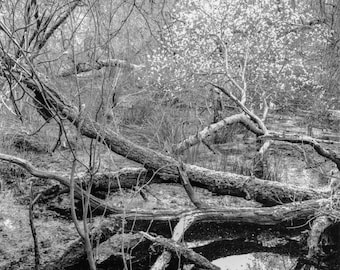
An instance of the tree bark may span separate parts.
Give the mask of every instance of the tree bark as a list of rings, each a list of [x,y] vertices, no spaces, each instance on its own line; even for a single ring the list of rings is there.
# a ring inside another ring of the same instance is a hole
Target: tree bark
[[[200,253],[212,260],[218,257],[241,254],[245,252],[270,251],[287,254],[292,251],[291,247],[294,245],[293,256],[300,256],[306,247],[307,236],[303,233],[308,227],[308,220],[328,204],[328,200],[313,200],[300,203],[293,203],[279,206],[264,208],[239,208],[195,210],[178,212],[168,211],[156,211],[152,212],[142,211],[137,214],[117,215],[102,223],[90,233],[93,240],[94,247],[110,238],[110,237],[123,231],[129,231],[133,232],[146,231],[167,237],[171,237],[171,227],[168,222],[177,222],[182,218],[188,217],[195,220],[185,234],[184,239],[190,242],[194,241],[215,240],[206,247],[199,247]],[[83,265],[86,260],[84,242],[79,238],[66,250],[62,256],[46,266],[44,270],[65,269],[74,269],[75,265]],[[146,246],[142,245],[134,247],[134,253],[149,256],[148,251],[145,255]],[[248,248],[231,248],[227,249],[220,246],[218,251],[217,247],[223,240],[222,244],[230,247],[247,243]],[[216,245],[213,253],[211,252],[214,245]],[[122,217],[127,219],[123,222]]]
[[[157,244],[162,246],[176,254],[178,254],[178,253],[186,258],[189,262],[193,263],[198,267],[205,269],[218,270],[220,270],[220,268],[214,265],[210,262],[204,257],[190,249],[185,247],[184,246],[179,244],[172,240],[168,240],[162,237],[158,236],[159,237],[154,237],[149,234],[142,232],[140,232],[141,235],[147,239]]]

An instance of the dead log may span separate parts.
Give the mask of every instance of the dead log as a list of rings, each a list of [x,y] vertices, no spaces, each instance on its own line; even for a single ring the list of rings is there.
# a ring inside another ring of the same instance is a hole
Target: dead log
[[[263,203],[267,206],[279,205],[285,203],[293,201],[302,201],[310,199],[327,198],[330,196],[330,192],[322,192],[309,188],[294,186],[272,181],[258,179],[256,178],[223,172],[211,171],[211,175],[207,173],[206,179],[204,174],[198,179],[191,178],[191,185],[205,188],[219,195],[230,195],[240,197],[247,197]],[[144,168],[127,168],[113,173],[100,173],[94,176],[94,181],[93,188],[95,193],[102,190],[106,193],[109,190],[114,191],[119,187],[118,180],[123,188],[129,188],[147,183],[161,183],[178,183],[178,178],[174,175],[170,176],[166,175],[158,175],[157,177],[147,174]],[[263,199],[272,196],[272,200],[268,202]],[[207,172],[210,170],[197,167]],[[218,186],[215,186],[215,182],[220,183]],[[217,179],[210,179],[214,176]],[[82,177],[78,179],[87,179]],[[134,175],[137,178],[133,179]]]
[[[200,178],[191,178],[190,182],[193,186],[202,187],[218,195],[231,195],[239,197],[246,197],[246,190],[251,198],[257,197],[252,195],[260,192],[269,194],[262,196],[269,197],[271,193],[276,199],[271,200],[270,206],[291,201],[295,198],[295,200],[299,200],[323,198],[329,198],[330,192],[321,192],[315,189],[284,184],[277,182],[271,181],[225,172],[218,172],[195,166],[191,167],[204,170],[201,174]],[[108,190],[115,191],[121,186],[123,188],[130,188],[143,185],[147,183],[178,183],[178,177],[175,175],[163,175],[150,172],[143,168],[125,168],[115,172],[98,173],[93,176],[93,192],[102,191],[107,192]],[[77,178],[79,182],[87,183],[88,176],[84,175]],[[216,177],[216,182],[220,184],[217,187],[212,177]],[[263,199],[260,200],[263,204]]]
[[[153,232],[166,237],[171,237],[171,229],[174,225],[169,226],[169,221],[178,222],[180,218],[189,217],[190,220],[194,219],[195,221],[186,232],[184,238],[187,241],[195,241],[214,240],[218,242],[225,241],[223,244],[234,246],[239,245],[239,248],[233,248],[227,249],[227,255],[232,255],[243,254],[244,252],[240,247],[245,245],[249,247],[248,251],[264,251],[275,250],[279,253],[286,254],[290,252],[292,246],[297,248],[293,250],[294,256],[299,256],[305,251],[307,235],[303,233],[308,229],[308,220],[317,213],[329,203],[326,199],[316,201],[308,201],[300,203],[293,203],[282,206],[278,206],[265,208],[234,208],[219,210],[195,210],[178,212],[175,214],[171,211],[153,211],[153,213],[142,211],[140,214],[136,213],[112,217],[93,230],[91,234],[91,239],[94,239],[94,247],[122,231],[129,231],[133,232],[146,231]],[[67,268],[57,268],[62,265],[71,267],[73,265],[81,265],[86,259],[83,240],[79,239],[72,244],[64,253],[62,257],[58,258],[45,269],[69,269]],[[211,247],[205,249],[205,253],[210,253],[210,261],[216,256],[222,256],[222,253],[211,254]],[[134,252],[145,252],[145,244],[140,247],[134,247]],[[123,217],[127,218],[123,229]],[[226,252],[226,248],[220,249]],[[203,247],[199,248],[202,252]]]
[[[159,237],[154,237],[149,234],[142,232],[140,232],[141,235],[147,239],[170,250],[174,253],[179,253],[179,255],[183,255],[190,263],[193,263],[198,267],[205,269],[219,270],[220,268],[214,265],[205,258],[192,250],[181,245],[176,243],[175,241],[165,239],[165,238],[158,236]]]
[[[257,194],[266,194],[266,192],[274,192],[270,190],[262,190],[264,188],[269,188],[271,184],[277,192],[279,187],[282,192],[296,191],[296,194],[299,194],[298,191],[306,197],[312,193],[312,190],[308,195],[308,190],[305,190],[300,187],[296,187],[291,189],[287,189],[285,184],[257,179],[245,178],[244,176],[234,175],[237,178],[231,180],[239,183],[235,183],[236,187],[243,192],[245,187],[243,185],[247,184],[246,188],[249,191],[252,187],[255,191],[258,188],[262,188]],[[0,154],[0,160],[2,160],[16,164],[24,168],[32,174],[33,176],[44,179],[51,179],[56,180],[62,184],[69,187],[70,184],[68,179],[55,173],[43,171],[39,170],[27,161],[10,155]],[[163,216],[163,218],[168,218],[172,219],[181,214],[181,211],[158,211],[154,212],[146,211],[147,212],[138,211],[140,218],[155,218],[158,216]],[[93,208],[97,208],[109,214],[123,213],[122,210],[114,207],[105,205],[102,201],[91,195],[90,201]],[[195,168],[198,170],[202,170],[207,173],[200,176],[204,179],[203,177],[208,177],[212,175],[216,177],[219,173],[223,175],[228,173],[217,172],[194,166],[186,166],[188,172],[188,168]],[[77,185],[75,185],[75,191],[78,197],[81,198],[85,195],[83,190]],[[249,210],[249,216],[256,215],[261,209],[256,208]],[[282,203],[279,196],[274,193],[273,198],[277,200],[276,204]],[[256,182],[261,181],[266,184],[256,188]],[[291,197],[288,201],[299,200],[299,197]],[[320,194],[315,191],[314,196],[318,198]],[[217,178],[218,181],[223,181],[225,182],[223,178]],[[136,211],[131,211],[132,215],[136,215]],[[230,193],[230,190],[226,189],[226,193]],[[214,210],[208,213],[213,214]],[[216,179],[212,179],[214,184]],[[211,185],[212,189],[214,187],[212,183]],[[307,192],[307,196],[306,195],[303,191]],[[245,210],[243,214],[247,214]],[[214,213],[218,216],[218,212]],[[223,215],[219,217],[223,219]],[[261,223],[261,219],[257,221]],[[243,182],[242,180],[247,180]]]
[[[93,175],[91,179],[92,185],[92,192],[96,193],[102,191],[107,193],[109,191],[115,191],[121,188],[125,189],[130,189],[135,186],[141,186],[150,183],[161,183],[163,179],[161,179],[156,175],[149,174],[145,168],[135,168],[131,167],[129,168],[124,168],[117,171],[111,172],[104,172],[106,173],[99,172]],[[84,175],[78,175],[75,180],[77,182],[82,185],[86,186],[91,178],[86,174]]]
[[[115,192],[121,188],[126,189],[131,189],[138,186],[142,186],[151,183],[161,183],[164,181],[156,175],[152,175],[148,174],[146,169],[142,168],[124,168],[114,172],[99,172],[93,175],[91,179],[91,194],[99,198],[104,198],[112,192]],[[63,185],[63,183],[59,184],[55,184],[46,190],[42,191],[42,195],[39,201],[47,201],[61,194],[69,192],[68,186]],[[87,174],[78,174],[75,178],[75,182],[84,189],[86,189],[88,185],[91,177]]]
[[[191,185],[204,188],[218,195],[229,195],[246,198],[246,197],[257,200],[264,203],[266,198],[272,197],[271,202],[264,205],[275,205],[287,202],[321,198],[328,198],[331,192],[322,192],[315,189],[284,184],[278,182],[265,180],[226,172],[219,172],[210,170],[195,166],[185,165],[186,167],[197,168],[197,174],[201,177],[195,178],[189,177]],[[131,188],[137,186],[142,186],[151,183],[179,183],[178,175],[157,174],[144,168],[125,168],[115,172],[96,173],[92,178],[92,190],[94,195],[102,193],[108,194],[108,191],[116,191],[120,188]],[[89,175],[79,175],[76,179],[77,183],[85,187],[89,180]]]
[[[215,171],[192,165],[186,165],[186,169],[191,185],[201,187],[207,189],[214,193],[221,195],[229,195],[251,199],[270,206],[295,201],[300,201],[312,199],[329,197],[329,192],[320,192],[313,189],[294,186],[276,182],[258,179],[254,177],[244,176],[232,173]],[[170,157],[161,154],[152,150],[137,146],[112,132],[113,136],[117,136],[117,140],[127,144],[123,151],[127,151],[130,147],[137,151],[131,158],[138,154],[145,157],[145,161],[149,164],[144,164],[145,167],[151,166],[156,169],[146,172],[142,169],[125,170],[103,176],[103,174],[98,174],[97,181],[95,177],[94,188],[98,185],[104,187],[107,191],[109,186],[119,186],[118,181],[125,187],[131,186],[143,177],[146,182],[156,178],[164,183],[169,182],[178,182],[178,171],[177,166],[173,168],[172,164],[178,165],[178,162]],[[69,181],[64,177],[60,176],[56,173],[46,172],[41,171],[29,164],[29,162],[23,159],[19,159],[13,156],[0,154],[0,159],[13,163],[23,167],[35,176],[46,179],[48,178],[56,180],[65,186],[69,186]],[[104,182],[98,184],[99,180],[105,178]],[[93,205],[99,208],[99,201]],[[168,161],[169,166],[161,166]],[[170,173],[172,168],[174,169],[173,174]],[[161,168],[157,172],[156,167]],[[106,211],[111,211],[108,207]],[[137,158],[141,162],[140,157]]]
[[[216,193],[221,194],[234,195],[244,197],[249,195],[257,201],[263,201],[270,197],[271,201],[266,205],[273,205],[296,200],[301,201],[306,199],[323,197],[316,191],[299,187],[287,186],[281,183],[262,180],[250,177],[247,177],[234,174],[213,171],[194,166],[186,166],[189,178],[193,174],[199,179],[191,177],[191,183],[200,186],[207,188]],[[53,179],[68,187],[70,183],[68,179],[55,173],[42,171],[39,170],[33,166],[26,160],[7,155],[0,154],[0,159],[16,164],[23,167],[33,175],[40,178],[47,179]],[[120,213],[122,209],[118,209],[104,205],[102,201],[91,195],[91,205],[93,209],[97,209],[109,214],[112,213]],[[82,198],[83,191],[77,184],[75,190],[77,194],[78,198]],[[168,175],[160,175],[163,179],[163,181],[169,181]],[[172,181],[177,181],[177,177],[174,175],[171,176]],[[163,156],[173,162],[175,162],[169,157]],[[154,152],[157,156],[162,154]],[[139,172],[137,169],[134,173]]]

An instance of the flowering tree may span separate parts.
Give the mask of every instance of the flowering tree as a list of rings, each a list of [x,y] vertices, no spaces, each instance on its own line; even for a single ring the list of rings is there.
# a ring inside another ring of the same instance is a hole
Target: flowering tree
[[[290,7],[289,1],[281,1],[281,4],[274,4],[270,1],[252,1],[248,3],[239,0],[235,1],[226,0],[202,1],[185,0],[178,2],[173,11],[173,20],[162,32],[162,46],[154,50],[149,56],[151,71],[149,78],[149,84],[175,95],[186,94],[206,97],[207,82],[213,82],[228,88],[244,102],[247,98],[248,105],[253,105],[257,108],[261,107],[263,97],[270,97],[272,106],[280,107],[290,105],[298,99],[304,99],[298,105],[311,105],[305,100],[309,98],[319,98],[324,95],[324,91],[318,79],[323,73],[323,69],[317,64],[330,34],[320,20],[316,20],[313,13],[304,10],[303,5]]]

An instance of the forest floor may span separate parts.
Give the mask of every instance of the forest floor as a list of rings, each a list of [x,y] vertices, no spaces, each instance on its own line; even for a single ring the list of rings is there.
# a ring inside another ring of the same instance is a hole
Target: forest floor
[[[0,242],[5,244],[0,246],[0,269],[34,269],[34,257],[33,240],[29,224],[28,206],[29,204],[30,176],[20,168],[7,164],[0,164],[0,176],[5,183],[0,194]],[[48,209],[42,202],[34,206],[34,220],[40,247],[41,263],[45,264],[60,256],[74,240],[79,239],[69,215],[60,214]],[[128,209],[183,209],[194,208],[182,187],[174,184],[150,184],[147,194],[147,202],[142,198],[137,191],[123,190],[110,194],[110,204]],[[67,176],[71,170],[70,162],[71,156],[70,151],[57,152],[53,155],[47,154],[35,154],[29,153],[29,159],[26,153],[5,152],[28,159],[34,166],[42,170],[48,170]],[[198,188],[194,188],[200,198],[211,205],[227,206],[260,206],[257,203],[230,196],[212,196],[211,192]],[[102,156],[102,164],[115,164],[115,169],[126,167],[137,167],[135,164],[118,155],[106,152]],[[53,181],[34,181],[33,187],[35,193],[42,191],[48,186],[53,185]],[[98,250],[99,261],[104,260],[106,254]],[[100,222],[101,216],[89,222],[93,225]],[[78,151],[79,159],[86,158],[86,153]],[[104,165],[103,171],[113,167]],[[65,194],[64,199],[67,204],[68,200]]]
[[[0,178],[1,182],[0,203],[0,243],[0,270],[11,269],[34,269],[34,254],[33,241],[29,223],[28,207],[30,199],[29,194],[31,180],[29,174],[21,168],[7,163],[0,163]],[[44,203],[37,203],[34,208],[34,221],[40,248],[41,264],[45,264],[59,257],[73,241],[79,238],[70,216],[50,210]],[[147,194],[148,200],[144,200],[137,191],[125,190],[120,190],[110,195],[110,203],[126,209],[140,208],[145,209],[175,209],[194,208],[182,187],[174,184],[152,184]],[[14,124],[10,126],[3,123],[0,129],[2,142],[0,146],[1,153],[14,155],[28,160],[36,167],[42,170],[53,171],[64,176],[69,176],[71,169],[72,154],[69,149],[59,150],[52,154],[47,151],[38,152],[16,147],[6,134],[14,134],[20,130],[19,126]],[[185,161],[208,167],[213,169],[228,170],[232,169],[236,172],[241,173],[247,171],[239,165],[244,162],[237,157],[246,152],[251,156],[248,145],[245,149],[240,146],[234,154],[216,156],[211,154],[207,148],[201,145],[194,153],[190,152],[187,156]],[[126,167],[140,167],[140,165],[109,151],[104,146],[98,146],[102,172],[113,171]],[[210,205],[246,207],[261,206],[257,203],[239,198],[227,196],[215,196],[206,190],[194,188],[199,197]],[[146,145],[145,137],[136,136],[141,132],[136,128],[127,128],[123,133],[132,140],[142,145]],[[34,180],[33,188],[35,195],[54,183],[50,180]],[[97,262],[103,261],[113,251],[104,245],[96,253]],[[298,173],[297,168],[302,166],[295,164],[290,176],[285,174],[285,179],[298,178],[295,174],[304,173],[309,180],[314,174],[306,174],[306,170]],[[84,164],[88,163],[88,155],[85,149],[77,149],[77,156]],[[286,168],[296,162],[296,156],[285,154],[280,157],[287,161]],[[314,154],[313,164],[322,162],[324,170],[330,171],[332,167]],[[55,137],[48,133],[42,141],[43,150],[46,143],[49,148]],[[318,181],[314,181],[312,186],[321,187],[327,186],[327,180],[320,181],[321,177],[318,170]],[[221,153],[236,143],[227,144],[217,146]],[[295,181],[287,180],[287,182],[299,185],[306,185],[306,180]],[[100,222],[101,216],[89,221],[91,226]],[[282,159],[274,161],[273,165],[282,163]],[[79,168],[78,173],[85,172],[84,168]],[[68,203],[67,195],[64,195],[65,203]],[[283,175],[275,175],[282,180]],[[303,159],[301,163],[307,163]]]

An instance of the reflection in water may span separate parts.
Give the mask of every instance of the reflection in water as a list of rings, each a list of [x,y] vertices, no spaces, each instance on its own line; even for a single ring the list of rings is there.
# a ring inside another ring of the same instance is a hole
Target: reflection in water
[[[269,269],[274,270],[285,270],[292,269],[295,263],[296,259],[293,259],[288,256],[281,255],[269,253],[253,253],[249,254],[239,255],[224,257],[226,258],[221,258],[213,261],[212,263],[218,266],[223,270],[265,270]]]
[[[223,270],[240,270],[249,269],[249,265],[252,265],[255,258],[253,254],[243,254],[245,255],[240,255],[230,256],[212,261],[212,263],[218,266]]]

